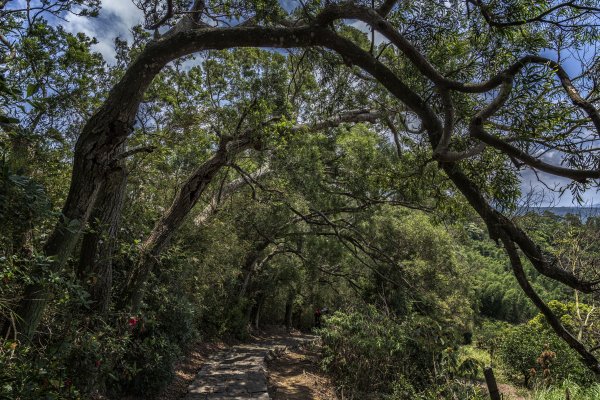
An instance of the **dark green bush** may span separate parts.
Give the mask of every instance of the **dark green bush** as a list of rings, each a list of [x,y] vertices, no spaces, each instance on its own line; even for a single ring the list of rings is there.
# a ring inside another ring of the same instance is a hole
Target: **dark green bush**
[[[424,329],[425,325],[421,325],[414,321],[397,322],[370,306],[363,312],[336,312],[329,318],[321,331],[324,347],[323,367],[335,377],[338,385],[351,391],[391,393],[395,382],[408,379],[412,384],[420,385],[426,381],[432,368],[435,352],[440,346],[436,338]],[[408,385],[400,385],[410,391]]]
[[[178,358],[182,356],[186,348],[199,336],[198,329],[198,318],[194,305],[184,296],[172,292],[163,284],[156,284],[146,297],[146,307],[139,316],[131,316],[123,323],[128,327],[130,334],[130,341],[120,364],[117,386],[124,392],[147,396],[156,393],[169,383],[174,374],[174,364]]]
[[[323,362],[324,369],[332,375],[338,387],[349,398],[383,398],[392,400],[458,398],[480,399],[481,394],[477,386],[468,383],[480,366],[472,358],[462,359],[456,350],[460,339],[452,334],[452,329],[442,327],[429,318],[416,315],[411,316],[398,321],[372,307],[360,311],[338,312],[327,318],[324,327],[320,331],[323,342],[324,355]]]
[[[80,392],[73,383],[72,377],[67,371],[62,358],[49,356],[28,346],[20,346],[11,341],[6,341],[0,352],[0,399],[5,400],[19,399],[24,400],[57,399],[73,400],[81,398]]]
[[[133,339],[131,348],[129,348],[123,359],[120,377],[122,389],[124,392],[147,396],[158,393],[174,376],[173,364],[181,353],[181,349],[176,344],[172,343],[168,337],[158,334],[150,336],[148,336],[141,340]]]

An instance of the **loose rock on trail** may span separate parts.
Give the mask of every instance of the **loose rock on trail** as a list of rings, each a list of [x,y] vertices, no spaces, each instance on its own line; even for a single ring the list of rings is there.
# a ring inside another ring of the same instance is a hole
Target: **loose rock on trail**
[[[315,336],[303,335],[282,335],[265,338],[260,338],[251,343],[236,345],[218,353],[209,358],[202,367],[189,387],[183,400],[241,400],[254,399],[267,400],[271,398],[268,392],[267,369],[266,359],[273,359],[278,353],[282,353],[287,347],[291,348],[315,340]]]

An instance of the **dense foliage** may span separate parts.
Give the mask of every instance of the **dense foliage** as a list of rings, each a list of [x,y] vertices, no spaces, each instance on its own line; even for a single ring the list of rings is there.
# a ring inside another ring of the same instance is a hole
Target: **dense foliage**
[[[173,379],[173,366],[195,342],[231,338],[244,340],[252,331],[271,324],[311,331],[315,309],[331,309],[324,319],[322,365],[347,398],[432,399],[478,399],[486,394],[476,383],[485,364],[492,363],[502,379],[551,395],[567,386],[583,397],[597,393],[599,335],[597,301],[600,218],[527,213],[520,203],[533,201],[522,192],[527,174],[544,172],[569,181],[550,190],[579,199],[599,186],[597,135],[600,130],[597,42],[599,10],[593,0],[573,2],[529,1],[300,2],[256,1],[133,1],[143,14],[144,25],[129,26],[132,40],[126,41],[102,13],[100,0],[0,1],[0,399],[72,399],[131,396],[152,397]],[[101,23],[116,39],[104,44],[82,32],[73,33],[61,23],[75,17]],[[97,47],[114,49],[114,59],[104,60]],[[568,75],[561,63],[567,53],[573,56]]]

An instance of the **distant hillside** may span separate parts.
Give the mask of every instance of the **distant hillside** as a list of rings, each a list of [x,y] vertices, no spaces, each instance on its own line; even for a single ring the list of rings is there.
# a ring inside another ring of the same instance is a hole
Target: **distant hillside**
[[[547,211],[559,216],[563,217],[568,214],[578,215],[584,220],[588,219],[587,218],[600,215],[600,205],[592,205],[594,206],[578,207],[532,207],[527,210],[532,211],[537,213],[542,214]]]

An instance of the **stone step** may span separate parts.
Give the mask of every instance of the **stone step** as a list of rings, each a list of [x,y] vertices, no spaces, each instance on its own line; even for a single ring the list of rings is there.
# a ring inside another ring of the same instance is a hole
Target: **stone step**
[[[190,386],[184,400],[269,400],[267,381],[267,372],[266,361],[271,360],[284,352],[287,347],[299,345],[308,341],[304,339],[285,338],[278,341],[267,341],[250,344],[239,345],[216,354],[203,366]]]

